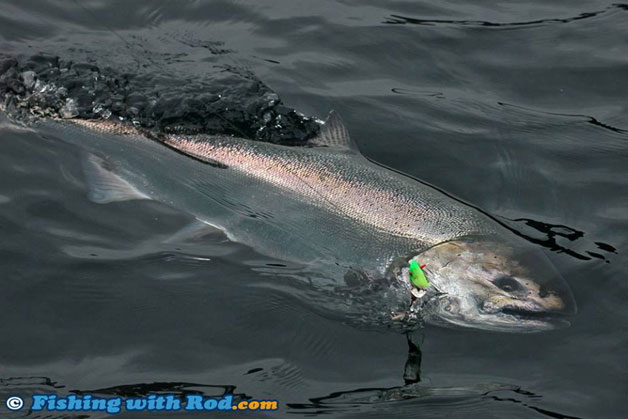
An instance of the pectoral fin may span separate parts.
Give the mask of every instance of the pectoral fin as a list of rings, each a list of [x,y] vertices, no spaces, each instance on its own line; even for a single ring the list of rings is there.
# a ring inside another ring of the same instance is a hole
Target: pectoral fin
[[[112,202],[139,199],[150,199],[147,195],[141,192],[127,181],[114,172],[115,166],[111,163],[104,159],[90,153],[85,160],[83,166],[89,189],[88,194],[89,199],[96,203],[103,204]]]

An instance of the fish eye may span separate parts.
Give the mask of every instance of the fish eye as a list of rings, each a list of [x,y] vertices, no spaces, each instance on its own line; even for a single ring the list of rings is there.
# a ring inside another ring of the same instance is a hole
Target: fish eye
[[[516,280],[510,276],[501,276],[494,280],[494,285],[507,292],[515,292],[523,290],[523,286]]]

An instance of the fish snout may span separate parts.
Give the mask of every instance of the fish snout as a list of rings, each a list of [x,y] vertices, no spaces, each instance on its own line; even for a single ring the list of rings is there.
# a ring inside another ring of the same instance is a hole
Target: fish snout
[[[537,319],[541,319],[545,317],[564,317],[574,315],[577,311],[574,299],[570,292],[560,295],[552,292],[542,295],[532,295],[525,298],[514,298],[502,295],[494,295],[487,298],[481,302],[480,307],[481,311],[486,314],[503,314],[512,316],[523,319],[532,318]]]

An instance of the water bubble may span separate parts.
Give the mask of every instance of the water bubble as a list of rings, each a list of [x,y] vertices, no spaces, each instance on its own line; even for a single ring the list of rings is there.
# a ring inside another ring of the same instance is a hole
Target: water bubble
[[[265,102],[266,100],[268,104],[268,105],[272,107],[273,106],[279,101],[279,98],[277,94],[273,92],[269,92],[264,95]]]
[[[104,119],[109,119],[109,118],[112,114],[112,112],[108,109],[101,103],[96,103],[93,108],[92,110],[94,114],[98,115]]]
[[[96,103],[93,107],[92,111],[96,114],[100,114],[105,108],[104,107],[101,103]]]
[[[74,99],[70,98],[67,98],[65,104],[59,111],[61,117],[66,119],[73,118],[79,115],[79,113],[78,108]]]
[[[33,90],[39,92],[43,92],[45,87],[45,85],[41,80],[37,80],[34,85]]]
[[[31,89],[35,84],[36,73],[33,71],[26,71],[22,73],[22,78],[24,82],[24,85],[27,89]]]

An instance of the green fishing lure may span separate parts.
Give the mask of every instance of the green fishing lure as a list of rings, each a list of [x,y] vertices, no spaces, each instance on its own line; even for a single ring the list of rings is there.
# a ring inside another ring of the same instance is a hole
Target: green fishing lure
[[[423,271],[424,265],[420,266],[416,260],[411,260],[409,268],[409,274],[411,283],[416,287],[422,289],[428,288],[430,284],[429,283]]]

